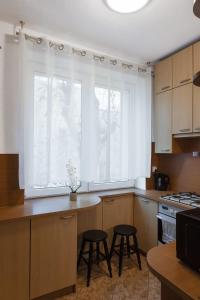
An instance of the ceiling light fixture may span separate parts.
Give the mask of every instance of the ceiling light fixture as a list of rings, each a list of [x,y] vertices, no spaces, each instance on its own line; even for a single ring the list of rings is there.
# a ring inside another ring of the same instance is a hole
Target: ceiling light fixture
[[[151,0],[105,0],[108,6],[113,10],[119,13],[132,13],[137,11],[141,9],[145,6],[147,5],[147,3]]]
[[[200,0],[195,0],[194,2],[193,11],[196,17],[197,16],[199,19],[200,17]]]

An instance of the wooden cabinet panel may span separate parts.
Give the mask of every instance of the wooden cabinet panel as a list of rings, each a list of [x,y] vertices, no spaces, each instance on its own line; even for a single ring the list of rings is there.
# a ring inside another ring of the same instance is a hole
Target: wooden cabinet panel
[[[101,202],[98,206],[85,210],[78,212],[77,219],[78,240],[78,248],[80,248],[80,246],[82,238],[82,233],[85,231],[93,229],[98,229],[102,230],[102,204]]]
[[[158,93],[159,93],[172,89],[172,58],[170,57],[156,64],[155,69],[155,92]]]
[[[157,231],[157,219],[156,217],[158,209],[158,203],[154,201],[144,198],[140,197],[136,197],[135,199],[134,214],[134,224],[137,229],[137,235],[139,243],[139,248],[145,252],[154,247],[157,245],[158,234]]]
[[[158,153],[172,153],[172,91],[167,91],[160,94],[156,95],[155,106],[155,152]]]
[[[172,104],[173,102],[173,109],[172,107],[173,113],[173,134],[190,133],[192,132],[192,105],[193,99],[192,101],[193,93],[193,89],[192,84],[188,84],[181,87],[179,87],[173,90],[173,99]]]
[[[193,78],[193,48],[194,47],[190,46],[177,53],[174,55],[173,56],[173,86],[174,88],[188,83],[192,82]]]
[[[5,300],[29,300],[29,263],[30,225],[30,221],[24,220],[8,223],[0,224],[0,255],[1,259],[0,264],[0,299]]]
[[[200,88],[196,86],[193,86],[193,132],[200,132]]]
[[[197,42],[197,43],[193,45],[193,74],[195,74],[200,71],[200,42]]]
[[[113,227],[117,225],[124,224],[126,224],[133,225],[134,207],[133,195],[124,195],[122,196],[118,196],[108,197],[103,199],[103,230],[106,230],[109,236],[109,241],[111,241],[113,233]]]
[[[77,250],[77,216],[75,215],[58,214],[51,216],[45,216],[31,220],[31,299],[65,288],[76,284],[76,272]]]

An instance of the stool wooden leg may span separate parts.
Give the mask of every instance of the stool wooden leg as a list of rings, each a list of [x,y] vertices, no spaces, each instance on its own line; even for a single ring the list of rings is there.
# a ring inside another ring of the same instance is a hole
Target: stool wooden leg
[[[103,240],[105,254],[108,268],[111,279],[112,277],[112,271],[111,266],[109,253],[107,243],[105,239],[104,242]]]
[[[113,254],[116,240],[117,235],[115,232],[113,236],[112,243],[110,253],[110,259],[111,259]]]
[[[93,244],[94,243],[90,242],[89,251],[88,267],[87,278],[87,287],[89,286],[90,282],[91,271],[92,265],[93,248]]]
[[[127,254],[130,259],[130,247],[129,236],[126,236],[127,250]]]
[[[139,267],[140,270],[142,270],[141,265],[140,253],[139,252],[138,243],[136,235],[133,235],[134,245],[136,254]]]
[[[78,260],[77,265],[77,271],[79,268],[81,260],[84,250],[86,242],[83,238],[83,240],[81,246],[81,247]]]
[[[99,254],[100,256],[99,252],[100,252],[99,246],[99,242],[97,242],[96,245],[96,261],[98,266],[99,264]]]
[[[121,239],[120,247],[119,260],[119,276],[121,276],[122,270],[123,257],[124,251],[124,236],[122,236]]]

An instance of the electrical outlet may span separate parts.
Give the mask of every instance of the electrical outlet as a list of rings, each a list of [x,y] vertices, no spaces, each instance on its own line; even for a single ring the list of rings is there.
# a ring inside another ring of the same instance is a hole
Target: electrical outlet
[[[195,157],[196,157],[200,156],[200,152],[192,152],[192,156]]]
[[[157,166],[152,166],[152,173],[155,173],[157,169]]]

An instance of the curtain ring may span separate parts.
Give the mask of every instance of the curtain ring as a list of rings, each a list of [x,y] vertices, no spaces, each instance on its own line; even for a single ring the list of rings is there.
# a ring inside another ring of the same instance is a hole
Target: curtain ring
[[[86,56],[86,51],[81,51],[81,56]]]
[[[54,43],[51,41],[49,41],[49,46],[50,48],[53,47]]]
[[[37,44],[41,44],[42,42],[42,38],[37,38],[36,40]]]
[[[64,49],[64,45],[62,44],[61,43],[58,47],[58,49],[62,51]]]
[[[110,63],[115,66],[116,64],[117,66],[117,60],[115,60],[117,59],[113,60],[111,58]]]

